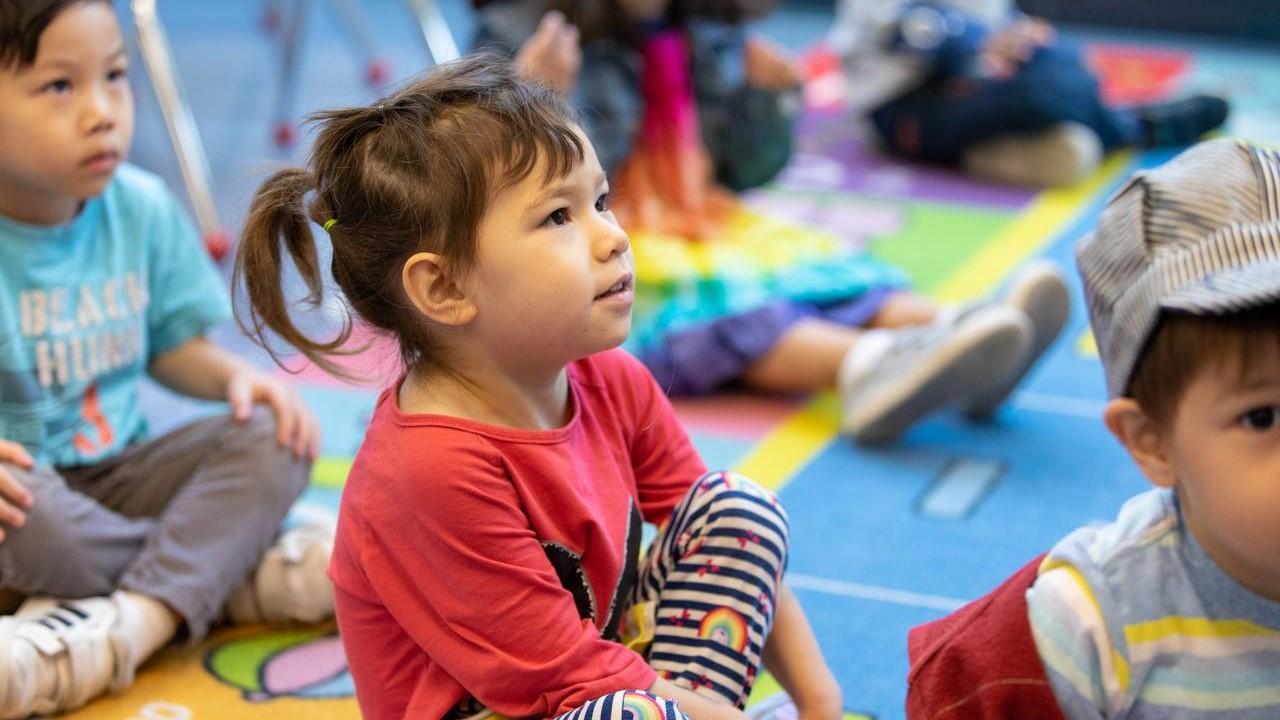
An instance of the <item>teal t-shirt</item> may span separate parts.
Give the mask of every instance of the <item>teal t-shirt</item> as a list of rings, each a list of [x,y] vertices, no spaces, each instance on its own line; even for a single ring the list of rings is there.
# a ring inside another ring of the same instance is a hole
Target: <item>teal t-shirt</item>
[[[84,465],[110,457],[147,432],[138,404],[139,382],[154,356],[173,349],[231,317],[227,290],[182,208],[160,178],[130,165],[122,165],[103,194],[87,201],[75,220],[60,226],[33,226],[0,218],[0,438],[21,443],[39,462],[60,466]]]

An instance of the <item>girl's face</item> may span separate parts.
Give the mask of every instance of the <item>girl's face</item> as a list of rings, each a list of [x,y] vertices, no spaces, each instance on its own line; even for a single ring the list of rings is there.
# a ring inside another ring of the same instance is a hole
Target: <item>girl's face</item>
[[[634,261],[626,234],[619,226],[609,206],[608,180],[589,141],[578,131],[585,149],[585,159],[564,177],[548,180],[544,158],[523,181],[499,193],[490,204],[478,230],[476,263],[465,284],[478,312],[472,326],[477,338],[498,356],[512,359],[531,368],[558,368],[569,362],[619,345],[629,334],[634,293]]]

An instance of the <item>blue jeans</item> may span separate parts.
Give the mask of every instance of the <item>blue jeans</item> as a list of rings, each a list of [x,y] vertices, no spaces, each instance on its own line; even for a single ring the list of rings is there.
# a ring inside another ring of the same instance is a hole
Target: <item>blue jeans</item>
[[[1101,99],[1097,79],[1085,65],[1076,49],[1060,46],[1039,48],[1014,77],[1001,80],[967,75],[944,75],[931,78],[918,88],[875,109],[870,116],[885,145],[895,154],[931,162],[954,163],[971,146],[997,137],[1038,132],[1070,120],[1093,129],[1106,151],[1136,143],[1140,137],[1140,127],[1135,112],[1107,107]]]

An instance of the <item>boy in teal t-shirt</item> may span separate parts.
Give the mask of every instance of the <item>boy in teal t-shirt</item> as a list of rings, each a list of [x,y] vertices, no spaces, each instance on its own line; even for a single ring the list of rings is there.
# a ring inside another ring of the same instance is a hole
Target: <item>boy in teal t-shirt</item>
[[[64,711],[130,682],[137,666],[181,631],[190,639],[200,639],[228,602],[233,620],[318,620],[332,609],[324,571],[332,537],[314,529],[295,530],[269,550],[287,511],[306,484],[319,439],[315,420],[289,388],[206,339],[206,330],[230,317],[227,293],[182,209],[158,178],[121,162],[131,142],[133,112],[123,41],[111,4],[102,0],[0,0],[0,591],[27,599],[13,616],[0,617],[0,719]],[[231,414],[204,420],[149,441],[137,398],[144,372],[182,395],[230,402]]]

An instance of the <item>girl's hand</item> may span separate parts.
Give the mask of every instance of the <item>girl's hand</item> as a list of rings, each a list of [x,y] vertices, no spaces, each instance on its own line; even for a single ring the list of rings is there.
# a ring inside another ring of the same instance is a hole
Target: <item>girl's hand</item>
[[[33,505],[33,498],[28,490],[10,473],[0,463],[0,524],[19,529],[25,524],[26,513]],[[25,470],[31,470],[34,466],[34,460],[21,444],[0,439],[0,462],[15,465]],[[5,531],[0,527],[0,543],[5,539]]]
[[[318,456],[320,447],[320,434],[318,421],[293,390],[275,378],[254,369],[245,368],[234,371],[227,384],[227,400],[230,404],[233,417],[238,421],[248,421],[255,404],[266,404],[275,416],[277,427],[277,442],[281,448],[290,448],[295,457],[306,457],[313,460]]]

